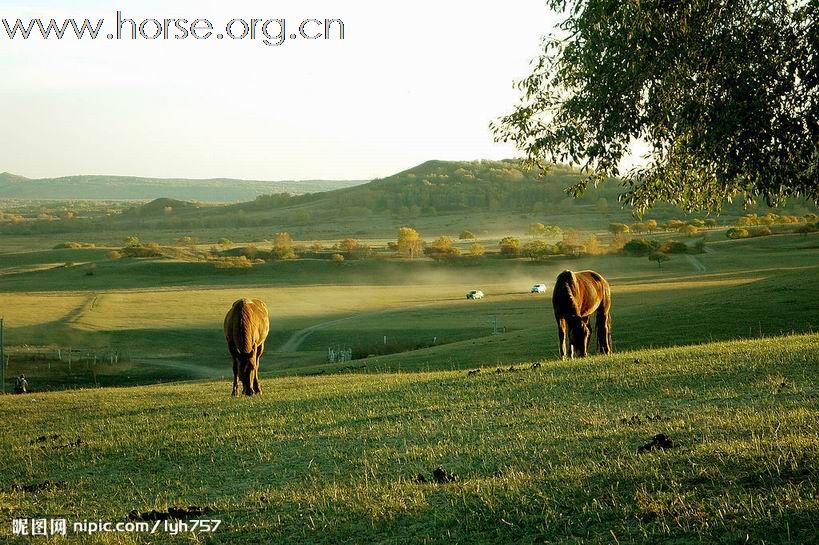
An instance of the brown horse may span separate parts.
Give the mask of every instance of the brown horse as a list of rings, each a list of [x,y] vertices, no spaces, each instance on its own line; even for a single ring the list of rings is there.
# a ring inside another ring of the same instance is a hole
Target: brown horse
[[[238,392],[238,379],[242,382],[244,394],[248,396],[261,393],[258,374],[265,341],[269,331],[269,321],[268,310],[264,302],[258,299],[242,299],[235,302],[227,314],[224,321],[224,332],[233,361],[233,371],[234,375],[232,395],[236,396]]]
[[[589,319],[592,314],[596,314],[597,346],[599,353],[608,354],[612,352],[611,327],[611,295],[609,283],[599,274],[591,270],[576,272],[566,270],[559,274],[555,283],[552,300],[556,321],[557,319],[561,359],[566,359],[566,336],[568,331],[569,351],[570,358],[587,356],[590,333]]]

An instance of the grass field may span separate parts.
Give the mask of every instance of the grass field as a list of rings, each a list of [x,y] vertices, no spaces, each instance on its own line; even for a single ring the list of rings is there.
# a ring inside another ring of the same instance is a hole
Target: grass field
[[[105,249],[59,250],[0,254],[0,270],[5,271],[0,289],[0,308],[5,316],[13,369],[24,369],[26,361],[15,361],[15,347],[24,345],[127,352],[131,359],[175,362],[168,375],[204,376],[193,368],[202,367],[207,376],[229,373],[229,360],[221,330],[223,315],[234,300],[244,296],[264,298],[271,310],[271,328],[263,372],[274,375],[331,371],[341,366],[326,363],[327,348],[351,348],[357,356],[378,355],[352,363],[373,370],[447,369],[548,359],[556,356],[556,332],[548,294],[528,294],[528,289],[535,281],[550,284],[560,270],[592,268],[604,274],[613,285],[615,346],[618,350],[815,331],[819,325],[819,235],[787,235],[735,241],[716,239],[705,254],[676,256],[660,268],[646,259],[612,255],[576,258],[558,257],[543,263],[520,260],[487,259],[478,265],[460,265],[420,260],[364,260],[336,264],[318,260],[276,261],[245,271],[218,271],[210,264],[158,258],[108,260]],[[488,296],[481,301],[467,301],[463,295],[470,289],[482,289]],[[90,277],[83,263],[97,263]],[[71,260],[75,266],[47,266]]]
[[[109,259],[117,235],[107,233],[111,247],[53,250],[58,235],[7,237],[0,252],[0,314],[6,319],[7,392],[16,374],[25,373],[34,394],[0,397],[0,416],[7,425],[0,437],[0,542],[8,541],[11,518],[63,516],[70,520],[125,521],[130,513],[193,505],[211,508],[207,517],[224,521],[214,536],[108,534],[70,540],[94,543],[507,543],[811,543],[819,541],[819,372],[819,234],[770,236],[728,241],[720,230],[709,232],[704,254],[675,255],[660,268],[648,259],[613,255],[551,258],[543,262],[493,257],[452,262],[382,258],[334,262],[316,259],[267,262],[246,270],[225,270],[183,256]],[[557,338],[549,293],[560,270],[588,268],[603,273],[612,285],[615,356],[563,362],[557,359]],[[271,330],[262,367],[264,395],[250,399],[230,399],[230,361],[221,329],[225,311],[240,297],[262,297],[270,309]],[[504,218],[495,213],[478,236],[489,247],[511,228],[522,230],[532,217]],[[371,225],[359,218],[369,244],[384,245],[395,227],[387,217]],[[451,233],[469,226],[444,215],[421,221],[424,233]],[[673,449],[637,451],[660,432],[672,438]],[[354,361],[327,363],[327,348],[351,348]],[[429,482],[438,467],[459,476],[454,482]],[[599,227],[579,216],[567,222],[592,232]],[[547,282],[549,294],[529,294],[531,284]],[[273,235],[249,228],[241,232],[256,241]],[[469,289],[483,289],[486,299],[466,301]],[[189,233],[156,231],[162,241]],[[334,237],[343,221],[325,232]]]
[[[461,371],[267,378],[262,398],[230,399],[227,381],[35,394],[2,399],[0,418],[14,425],[0,437],[2,488],[0,492],[0,539],[7,539],[10,518],[17,512],[32,517],[61,514],[70,520],[125,521],[129,512],[192,505],[210,507],[209,517],[224,521],[213,537],[183,538],[182,542],[253,543],[490,543],[513,542],[584,543],[813,543],[819,535],[819,375],[819,334],[629,352],[579,361],[549,361],[538,368],[496,373],[491,367],[472,377]],[[89,543],[178,542],[165,534],[139,538],[126,534],[97,534]],[[660,432],[669,436],[675,447],[639,453],[638,448]],[[415,482],[419,473],[429,479],[438,466],[459,477],[447,484]],[[31,493],[16,489],[45,481],[65,481],[57,488]]]

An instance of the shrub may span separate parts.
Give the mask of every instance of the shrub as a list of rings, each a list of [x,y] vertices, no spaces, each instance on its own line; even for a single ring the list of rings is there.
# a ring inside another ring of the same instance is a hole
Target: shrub
[[[608,228],[609,232],[613,234],[624,234],[630,232],[630,229],[628,225],[621,223],[611,223]]]
[[[335,262],[343,262],[345,259],[343,255],[338,253],[334,253],[333,255],[332,253],[332,260]]]
[[[477,238],[475,234],[468,230],[463,230],[459,235],[459,239],[462,240],[473,240]]]
[[[690,237],[696,235],[699,231],[699,229],[696,225],[687,224],[680,227],[679,230],[680,233]]]
[[[687,253],[687,248],[686,244],[678,241],[670,240],[665,242],[660,246],[659,251],[666,254],[682,254]]]
[[[93,243],[71,242],[64,242],[56,245],[53,249],[70,249],[91,248],[95,248],[97,244]]]
[[[454,246],[453,240],[447,236],[441,236],[432,243],[424,248],[424,254],[435,259],[452,258],[460,255],[460,250]]]
[[[762,226],[754,228],[750,232],[750,236],[754,237],[767,236],[771,235],[772,233],[771,229],[766,226]]]
[[[803,224],[796,228],[794,232],[797,233],[802,234],[803,236],[816,231],[819,230],[819,223],[815,224]]]
[[[744,228],[739,227],[735,227],[730,229],[726,232],[726,236],[730,239],[739,239],[748,238],[750,235],[748,230]]]
[[[541,260],[552,254],[552,250],[557,248],[541,240],[535,240],[524,245],[520,254],[533,260]]]
[[[501,255],[508,257],[517,257],[520,252],[520,240],[516,238],[511,236],[507,236],[502,239],[499,243],[500,251]]]
[[[126,247],[121,250],[123,255],[130,257],[159,257],[163,256],[161,249],[157,243],[150,243],[144,246],[132,246]]]
[[[107,258],[112,260],[119,259],[123,256],[121,252],[116,250],[111,250],[113,251],[108,252],[106,256]]]
[[[231,256],[229,257],[222,257],[214,259],[213,261],[217,269],[247,269],[253,267],[251,262],[246,256]]]
[[[481,244],[475,243],[470,246],[469,252],[471,256],[475,257],[479,257],[485,255],[485,248]]]
[[[259,252],[258,248],[254,245],[250,245],[240,250],[240,255],[252,260],[259,258]]]

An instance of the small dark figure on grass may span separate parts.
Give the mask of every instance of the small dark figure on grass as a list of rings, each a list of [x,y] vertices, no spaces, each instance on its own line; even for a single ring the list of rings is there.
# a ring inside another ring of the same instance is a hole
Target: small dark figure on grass
[[[14,390],[15,394],[22,394],[27,393],[28,389],[28,384],[25,377],[22,373],[19,377],[16,377],[15,381]]]

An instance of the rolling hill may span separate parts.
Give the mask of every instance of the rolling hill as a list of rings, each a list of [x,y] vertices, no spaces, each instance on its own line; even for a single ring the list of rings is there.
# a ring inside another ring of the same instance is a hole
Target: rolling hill
[[[7,234],[154,232],[151,238],[162,239],[161,231],[197,231],[201,239],[216,239],[226,234],[235,240],[258,235],[261,228],[267,238],[285,230],[300,240],[338,238],[366,235],[378,238],[392,237],[399,226],[410,224],[421,229],[425,235],[454,234],[459,229],[477,229],[483,233],[503,234],[511,229],[523,228],[532,221],[557,224],[564,228],[605,231],[611,221],[631,221],[631,210],[620,205],[618,198],[623,189],[614,178],[589,189],[577,199],[568,196],[565,190],[583,180],[584,174],[567,166],[555,165],[546,174],[527,168],[520,160],[480,161],[430,161],[388,177],[361,184],[312,193],[296,194],[268,185],[266,193],[248,201],[231,204],[204,203],[200,206],[188,199],[173,197],[172,184],[159,200],[123,209],[121,213],[77,214],[64,221],[57,212],[42,219],[40,209],[32,209],[18,221],[0,222],[0,232]],[[685,211],[666,205],[657,205],[650,216],[658,220],[686,217]],[[730,217],[745,213],[738,202],[723,209],[723,215]],[[214,196],[212,191],[191,186],[187,189],[203,202],[205,193]],[[218,187],[261,182],[208,181]],[[794,200],[793,205],[803,209],[802,214],[816,208]],[[169,201],[174,205],[159,206]],[[24,185],[30,182],[9,182]]]
[[[117,176],[84,175],[53,178],[31,179],[5,172],[0,174],[0,199],[49,200],[146,200],[164,197],[168,198],[209,202],[230,202],[254,199],[258,195],[283,192],[298,194],[321,192],[357,185],[363,181],[321,180],[287,181],[263,181],[220,178],[210,179],[169,179]]]

